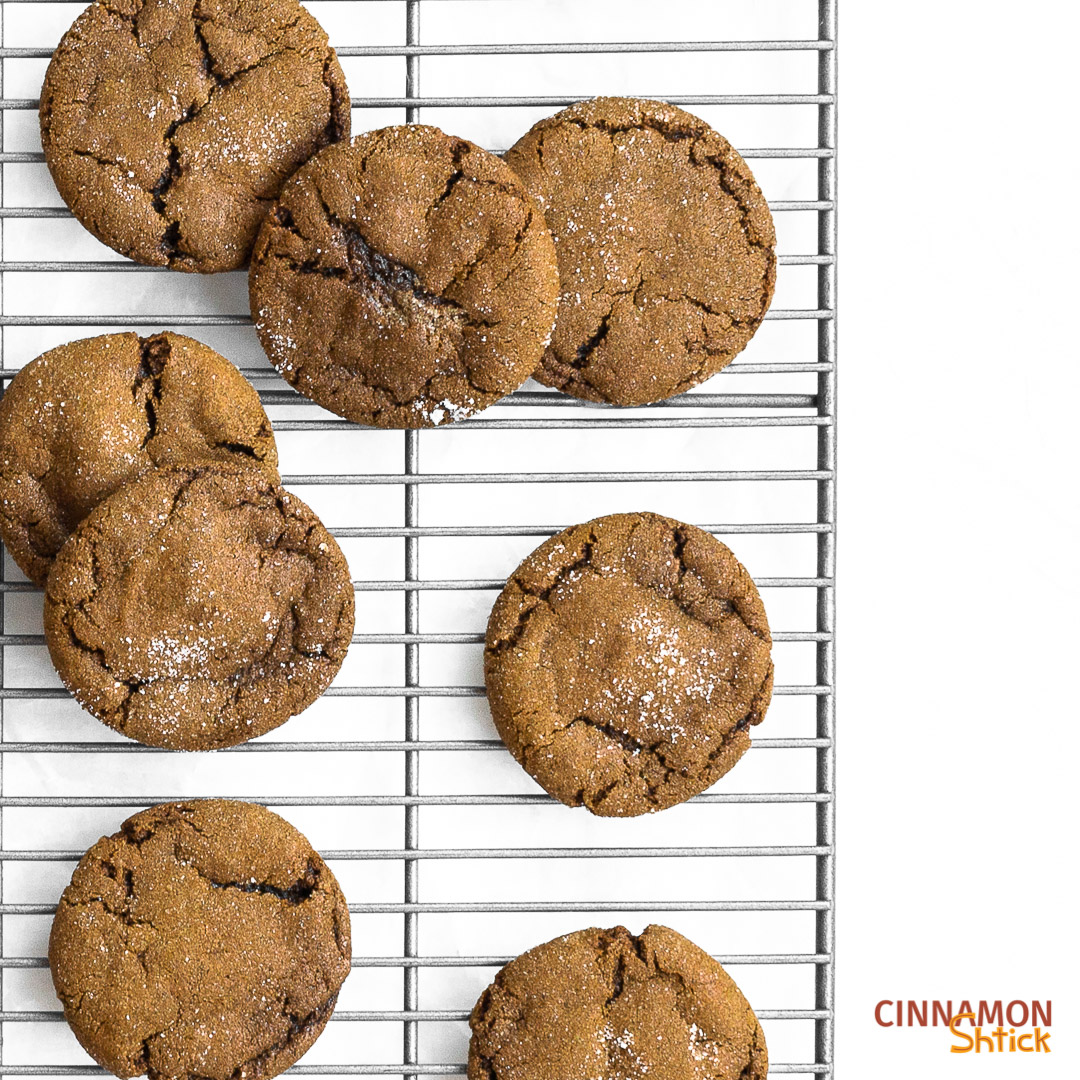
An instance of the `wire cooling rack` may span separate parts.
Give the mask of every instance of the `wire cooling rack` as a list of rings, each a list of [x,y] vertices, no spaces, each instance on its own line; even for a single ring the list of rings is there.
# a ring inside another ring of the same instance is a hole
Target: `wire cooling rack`
[[[531,385],[478,418],[442,431],[397,433],[359,430],[299,399],[266,364],[248,324],[244,275],[197,278],[124,263],[78,228],[50,185],[37,141],[36,96],[49,54],[81,6],[49,0],[5,0],[0,6],[3,201],[0,205],[0,366],[4,380],[46,347],[117,327],[185,329],[225,352],[255,382],[276,425],[286,483],[313,504],[340,539],[358,581],[358,633],[340,677],[321,702],[268,737],[215,755],[171,755],[128,743],[80,712],[56,680],[42,644],[39,593],[5,560],[0,611],[0,1075],[98,1075],[65,1027],[49,982],[45,952],[52,907],[82,850],[136,809],[169,798],[216,795],[263,801],[294,821],[326,855],[352,901],[355,966],[327,1031],[293,1073],[417,1077],[462,1074],[470,1006],[500,964],[527,947],[582,926],[665,922],[696,940],[726,963],[763,1020],[775,1073],[831,1075],[833,983],[833,618],[835,427],[835,0],[760,4],[671,0],[668,4],[494,0],[328,0],[310,4],[336,44],[354,95],[354,131],[421,118],[501,151],[542,115],[593,93],[665,97],[710,119],[750,160],[777,216],[781,268],[774,310],[745,354],[703,388],[656,408],[599,409]],[[642,507],[703,524],[731,545],[761,585],[776,634],[777,696],[750,754],[710,792],[652,818],[605,822],[556,805],[517,767],[495,737],[482,697],[481,656],[485,616],[506,575],[544,536],[595,514]]]

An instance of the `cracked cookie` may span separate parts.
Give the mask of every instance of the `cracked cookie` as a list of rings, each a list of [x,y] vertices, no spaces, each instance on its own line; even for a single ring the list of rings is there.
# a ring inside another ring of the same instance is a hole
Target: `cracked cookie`
[[[81,340],[52,349],[22,368],[0,401],[0,534],[17,564],[35,583],[44,584],[54,558],[75,527],[102,499],[154,466],[210,461],[258,464],[276,482],[277,456],[272,428],[254,389],[230,362],[210,348],[186,336],[167,332],[144,338],[124,332]]]
[[[81,705],[107,725],[144,744],[172,749],[201,750],[230,746],[266,733],[307,707],[326,689],[344,660],[354,626],[354,592],[342,551],[310,508],[255,469],[195,466],[154,470],[108,497],[80,524],[58,556],[47,581],[44,616],[46,643],[59,675]]]
[[[46,162],[61,195],[78,220],[102,242],[140,263],[208,274],[245,266],[260,223],[285,179],[317,150],[349,135],[350,101],[341,68],[320,24],[294,0],[97,0],[80,15],[62,39],[49,65],[40,100],[40,127]]]
[[[704,531],[654,513],[610,514],[565,530],[540,546],[515,570],[493,608],[487,628],[484,665],[489,704],[498,733],[521,765],[556,799],[603,816],[634,816],[670,807],[700,793],[731,769],[750,746],[749,728],[763,720],[774,687],[770,632],[764,607],[751,577],[727,547]]]
[[[722,966],[685,937],[666,927],[654,925],[635,938],[624,928],[580,930],[529,950],[502,969],[474,1007],[469,1021],[472,1030],[467,1073],[469,1080],[539,1080],[598,1077],[608,1080],[638,1080],[644,1076],[665,1080],[766,1080],[769,1061],[763,1033],[751,1006]]]
[[[261,341],[272,362],[296,389],[322,406],[354,422],[388,428],[422,428],[466,418],[521,386],[539,363],[554,323],[558,286],[554,247],[540,212],[520,181],[500,159],[475,145],[427,126],[409,125],[375,131],[321,151],[287,183],[261,229],[249,269],[251,313]]]
[[[101,839],[82,857],[57,907],[48,947],[52,979],[66,1018],[82,1046],[102,1067],[123,1078],[147,1075],[157,1080],[266,1080],[294,1064],[318,1038],[335,1007],[340,987],[351,969],[350,917],[342,890],[321,857],[292,825],[263,807],[241,801],[203,800],[154,806],[129,818],[116,834]]]
[[[773,294],[776,270],[774,226],[768,206],[746,163],[724,138],[698,117],[661,102],[620,98],[601,98],[573,106],[535,125],[504,157],[538,200],[555,240],[561,283],[557,325],[536,377],[540,382],[585,400],[631,406],[660,401],[694,387],[726,366],[746,345],[764,318]]]

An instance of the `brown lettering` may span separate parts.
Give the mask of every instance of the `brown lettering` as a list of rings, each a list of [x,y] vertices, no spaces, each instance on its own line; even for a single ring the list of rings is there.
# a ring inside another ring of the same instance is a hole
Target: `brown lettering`
[[[1033,1025],[1037,1023],[1041,1024],[1047,1027],[1051,1027],[1051,1019],[1052,1001],[1045,1001],[1045,1011],[1043,1002],[1035,1001],[1031,1002],[1031,1020]]]
[[[1027,1003],[1023,1001],[1017,1000],[1009,1003],[1005,1011],[1006,1020],[1011,1025],[1015,1027],[1021,1027],[1027,1024],[1029,1011]],[[1013,1015],[1015,1006],[1019,1006],[1022,1011],[1018,1020]]]
[[[892,1021],[885,1021],[882,1016],[882,1009],[894,1003],[890,1000],[878,1001],[874,1011],[874,1016],[876,1021],[879,1026],[886,1027],[894,1026]]]
[[[931,1022],[933,1026],[949,1026],[952,1018],[952,1004],[951,1000],[943,1003],[935,999],[932,1003],[932,1013]]]

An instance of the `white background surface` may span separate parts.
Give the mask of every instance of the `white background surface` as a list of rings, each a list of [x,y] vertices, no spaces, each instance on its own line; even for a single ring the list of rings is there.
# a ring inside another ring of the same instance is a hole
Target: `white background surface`
[[[1077,756],[1078,352],[1075,330],[1077,276],[1076,5],[1058,2],[872,4],[840,0],[840,356],[838,968],[837,1074],[842,1080],[956,1076],[1073,1077],[1080,1075],[1077,956]],[[942,1030],[882,1030],[871,1019],[875,1001],[898,998],[1053,999],[1053,1056],[948,1054]]]
[[[1077,348],[1069,327],[1076,285],[1075,91],[1068,74],[1078,21],[1067,4],[883,4],[840,0],[840,254],[839,811],[837,1076],[841,1077],[1077,1076],[1075,873],[1076,706],[1067,681],[1076,666],[1076,456]],[[422,90],[430,93],[813,92],[813,55],[752,57],[422,62]],[[295,791],[400,791],[400,755],[311,756],[284,781],[274,754],[179,759],[100,757],[97,777],[79,760],[49,754],[5,775],[6,794],[116,788],[150,795]],[[423,439],[425,469],[647,468],[686,456],[722,468],[813,468],[813,444],[798,430],[766,439],[748,432],[648,439],[580,433],[537,451],[517,435],[443,432]],[[466,40],[603,36],[624,40],[679,37],[684,19],[705,20],[710,37],[815,36],[816,2],[717,3],[619,3],[619,34],[604,23],[612,4],[451,5],[528,14],[446,24],[447,3],[425,5],[424,40]],[[423,812],[424,844],[513,843],[526,828],[532,843],[668,843],[751,843],[812,842],[807,810],[692,806],[640,823],[600,823],[555,807],[515,812]],[[562,521],[643,504],[693,520],[803,520],[814,510],[799,485],[727,485],[720,510],[715,487],[584,485],[561,493],[482,487],[425,490],[421,520]],[[871,1018],[879,998],[1053,999],[1052,1057],[949,1055],[943,1031],[882,1031]],[[164,313],[244,310],[243,279],[108,277],[73,277],[46,289],[37,275],[8,276],[6,312],[138,311]],[[803,862],[704,865],[688,883],[685,862],[651,862],[648,878],[619,878],[619,896],[813,894]],[[590,920],[575,915],[522,920],[455,919],[422,923],[425,952],[439,934],[447,951],[512,952]],[[705,916],[665,918],[716,952],[806,950],[808,925]],[[344,699],[326,700],[281,730],[280,738],[399,738],[398,702],[370,701],[360,718]],[[741,146],[813,144],[813,107],[697,109]],[[5,813],[5,846],[84,847],[124,815],[113,811]],[[422,790],[532,791],[508,757],[480,754],[424,756]],[[283,472],[315,470],[326,453],[348,456],[357,472],[399,471],[401,436],[367,431],[315,449],[295,434],[281,437]],[[321,847],[400,845],[400,810],[323,813],[285,811]],[[508,895],[608,896],[621,867],[608,859],[594,868],[523,863],[499,887]],[[421,545],[424,576],[500,577],[536,540]],[[101,258],[108,255],[72,223],[7,222],[5,257]],[[401,40],[397,5],[313,5],[336,43]],[[400,1037],[393,1025],[344,1025],[329,1029],[309,1061],[394,1060]],[[811,759],[763,751],[740,764],[724,790],[812,789]],[[434,110],[424,118],[501,148],[547,110]],[[303,491],[331,524],[399,521],[400,492],[382,485],[351,501],[332,488]],[[6,739],[107,738],[92,719],[54,705],[5,716]],[[756,575],[813,574],[812,546],[789,539],[734,537],[732,545]],[[758,1007],[810,1007],[808,971],[732,969]],[[58,1026],[8,1025],[5,1060],[82,1061]],[[5,43],[52,46],[78,7],[8,8]],[[426,629],[482,629],[490,593],[426,596]],[[489,737],[482,703],[424,704],[424,737]],[[378,862],[337,867],[352,900],[399,898],[400,865]],[[756,362],[812,359],[800,323],[766,325],[744,358]],[[399,1008],[401,976],[389,970],[350,978],[342,1008]],[[491,972],[468,969],[422,984],[424,1007],[467,1008]],[[354,648],[343,679],[352,684],[399,682],[401,647]],[[69,867],[9,867],[4,899],[44,902],[57,894]],[[427,683],[478,681],[477,650],[425,647],[422,672]],[[462,876],[457,863],[423,866],[424,897],[490,895],[498,879]],[[400,541],[359,541],[347,547],[355,577],[401,577]],[[813,170],[764,160],[753,165],[771,199],[814,198]],[[345,64],[353,94],[400,94],[401,60]],[[7,205],[56,204],[40,166],[5,168]],[[7,973],[5,1008],[54,1008],[42,972]],[[6,363],[15,366],[56,342],[94,330],[6,331]],[[358,952],[400,952],[400,919],[357,917]],[[810,703],[778,698],[762,735],[812,735]],[[809,1061],[809,1025],[767,1024],[774,1060]],[[719,376],[723,389],[810,392],[813,377],[737,375]],[[810,627],[813,613],[791,589],[765,596],[776,628]],[[814,307],[812,271],[781,271],[776,307]],[[371,596],[359,629],[400,631],[400,596]],[[260,360],[249,330],[199,333],[243,366]],[[779,214],[780,250],[811,250],[812,214]],[[7,955],[40,954],[48,921],[8,927]],[[7,96],[36,95],[43,63],[7,61]],[[52,684],[44,657],[8,650],[11,681]],[[780,682],[813,681],[807,647],[782,646]],[[6,125],[6,150],[36,149],[31,113]],[[462,1055],[461,1025],[425,1045],[429,1061]],[[14,600],[7,630],[34,632],[34,601]],[[396,110],[356,116],[355,131],[402,119]]]

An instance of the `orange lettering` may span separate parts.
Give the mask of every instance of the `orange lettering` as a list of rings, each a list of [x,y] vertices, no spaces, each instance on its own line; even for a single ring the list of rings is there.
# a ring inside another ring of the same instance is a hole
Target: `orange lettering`
[[[950,1052],[955,1053],[968,1053],[974,1048],[974,1040],[970,1035],[956,1030],[956,1025],[959,1020],[965,1019],[974,1020],[974,1014],[970,1012],[958,1014],[951,1019],[949,1025],[950,1031],[954,1037],[965,1040],[967,1044],[966,1046],[956,1045],[950,1045]]]

